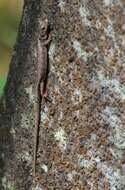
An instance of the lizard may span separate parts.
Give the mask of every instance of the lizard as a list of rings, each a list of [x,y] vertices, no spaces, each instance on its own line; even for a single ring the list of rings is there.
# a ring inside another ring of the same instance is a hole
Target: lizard
[[[35,99],[36,97],[35,104],[35,131],[34,148],[33,165],[33,172],[35,176],[36,174],[36,162],[37,158],[38,140],[39,133],[40,119],[40,111],[42,98],[45,98],[45,100],[49,100],[47,96],[47,83],[49,70],[48,55],[48,47],[51,40],[51,35],[49,32],[49,25],[48,20],[47,18],[43,19],[45,20],[39,21],[39,25],[40,29],[39,34],[37,45],[37,79],[36,90],[36,94]]]

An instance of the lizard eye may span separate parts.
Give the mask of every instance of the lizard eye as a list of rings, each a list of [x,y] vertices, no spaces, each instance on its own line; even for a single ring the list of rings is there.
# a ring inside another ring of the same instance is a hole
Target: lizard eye
[[[48,20],[46,18],[42,23],[41,27],[42,29],[46,29],[48,25]]]

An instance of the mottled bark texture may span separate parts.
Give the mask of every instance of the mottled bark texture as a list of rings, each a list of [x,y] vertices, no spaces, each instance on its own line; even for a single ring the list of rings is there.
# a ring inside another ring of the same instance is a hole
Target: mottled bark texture
[[[19,29],[17,41],[13,54],[9,73],[4,95],[1,101],[0,110],[0,177],[0,190],[6,190],[14,189],[19,190],[92,190],[121,190],[125,189],[125,107],[125,9],[125,0],[35,0],[25,1],[21,23]],[[34,98],[37,75],[36,71],[37,55],[38,18],[42,20],[44,15],[48,17],[52,31],[53,40],[49,49],[50,69],[48,88],[49,95],[52,99],[52,103],[42,102],[41,109],[41,117],[40,136],[37,163],[37,180],[35,181],[32,175],[34,123]]]

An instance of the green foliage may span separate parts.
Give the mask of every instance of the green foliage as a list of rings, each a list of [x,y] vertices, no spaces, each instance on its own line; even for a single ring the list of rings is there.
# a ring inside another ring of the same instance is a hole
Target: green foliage
[[[4,86],[5,86],[6,80],[6,78],[4,77],[0,77],[0,97],[2,95]]]
[[[0,76],[0,96],[2,95],[4,86],[6,82],[6,77],[8,70],[9,63],[11,58],[10,58],[12,51],[11,51],[14,44],[15,44],[17,33],[20,18],[21,8],[21,1],[20,4],[18,0],[9,0],[11,1],[5,0],[0,0],[0,74],[2,77]]]
[[[16,38],[16,34],[18,26],[20,15],[21,14],[17,14],[15,10],[15,12],[10,11],[9,8],[6,7],[6,5],[2,5],[4,6],[0,6],[0,43],[9,48],[14,44]]]

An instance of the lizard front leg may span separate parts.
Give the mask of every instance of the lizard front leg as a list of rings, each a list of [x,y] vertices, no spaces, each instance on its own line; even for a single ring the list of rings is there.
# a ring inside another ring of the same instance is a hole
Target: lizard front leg
[[[52,37],[51,33],[49,33],[48,37],[44,42],[45,47],[46,46],[51,42],[52,38]]]

